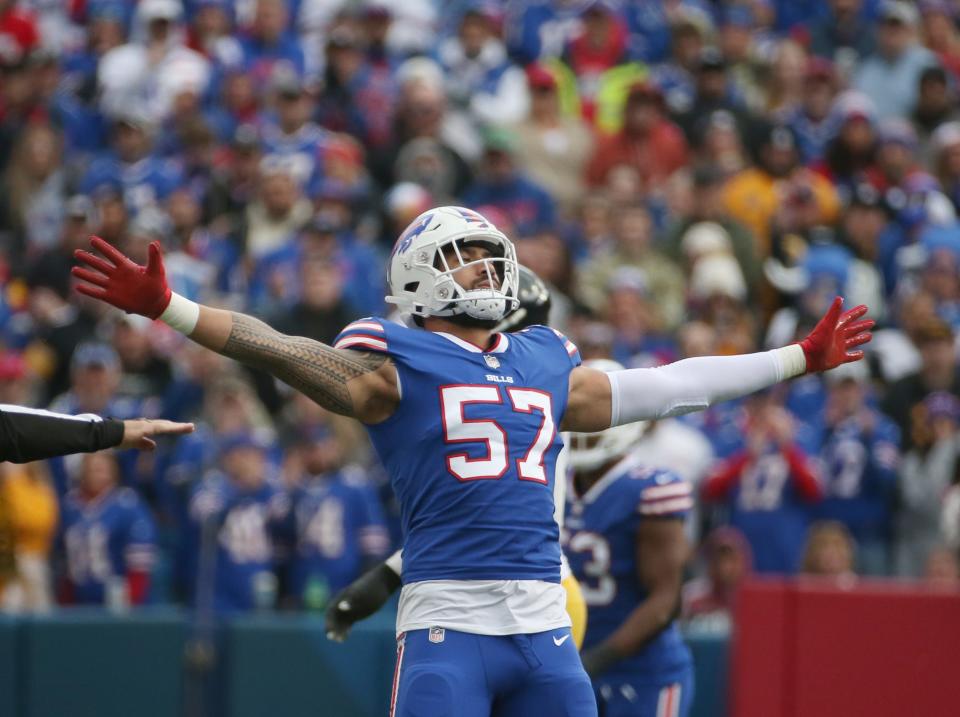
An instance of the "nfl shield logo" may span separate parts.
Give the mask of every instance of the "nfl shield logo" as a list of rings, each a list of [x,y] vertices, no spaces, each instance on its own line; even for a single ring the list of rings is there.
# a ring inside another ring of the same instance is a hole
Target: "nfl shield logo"
[[[444,628],[438,627],[433,627],[429,629],[429,634],[428,638],[430,642],[435,643],[440,643],[444,642],[445,632]]]
[[[499,359],[494,356],[490,355],[484,355],[483,357],[486,364],[492,369],[496,369],[500,367],[500,363]]]

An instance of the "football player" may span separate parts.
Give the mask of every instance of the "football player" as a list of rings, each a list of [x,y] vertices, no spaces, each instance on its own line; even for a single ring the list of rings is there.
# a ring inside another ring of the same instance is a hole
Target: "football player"
[[[400,550],[385,561],[365,573],[332,599],[326,611],[327,636],[331,639],[343,641],[354,623],[376,613],[401,585],[402,557]],[[518,307],[497,325],[496,330],[506,332],[519,331],[530,326],[548,323],[551,304],[549,291],[544,283],[534,272],[523,265],[519,265]],[[580,648],[586,628],[586,607],[578,582],[571,572],[565,556],[561,554],[561,584],[566,592],[566,609],[571,621],[571,629],[575,645]],[[554,480],[555,515],[562,530],[566,488],[566,480]],[[557,476],[565,476],[564,462],[566,453],[562,452],[558,458]]]
[[[690,553],[683,522],[694,505],[691,485],[669,471],[650,468],[641,463],[642,455],[632,451],[644,428],[639,422],[597,432],[568,434],[569,461],[574,473],[566,520],[565,548],[588,605],[587,631],[582,656],[584,667],[592,679],[600,711],[606,717],[685,717],[689,711],[693,688],[693,660],[675,622],[679,610],[684,566]],[[624,367],[613,361],[601,359],[585,362],[585,366],[604,371],[621,371]]]
[[[562,447],[559,431],[596,432],[614,426],[702,409],[719,400],[744,395],[791,377],[861,359],[873,322],[864,319],[865,305],[842,314],[839,296],[811,334],[800,343],[765,352],[735,356],[693,358],[658,368],[605,372],[580,366],[578,348],[559,332],[538,325],[510,335],[493,331],[496,324],[518,305],[519,271],[513,242],[482,216],[467,208],[448,206],[424,211],[399,238],[389,260],[389,301],[413,319],[414,328],[372,317],[349,324],[331,346],[307,338],[284,335],[246,314],[203,306],[170,291],[158,242],[150,246],[147,266],[140,266],[99,237],[90,239],[98,254],[77,250],[77,291],[130,312],[161,320],[207,348],[269,372],[329,409],[363,422],[387,471],[400,505],[404,539],[403,582],[397,619],[398,655],[391,701],[391,715],[447,714],[508,717],[539,712],[559,716],[597,715],[593,690],[570,636],[564,591],[560,584],[560,545],[552,491],[557,457]]]

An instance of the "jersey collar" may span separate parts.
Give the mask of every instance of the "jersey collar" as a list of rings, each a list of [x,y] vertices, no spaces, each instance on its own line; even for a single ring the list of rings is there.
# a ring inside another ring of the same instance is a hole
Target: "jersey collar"
[[[442,332],[433,332],[472,353],[489,354],[502,353],[506,351],[509,345],[509,339],[504,333],[496,333],[496,342],[492,348],[484,351],[481,347],[448,333]]]
[[[597,500],[604,490],[625,472],[636,460],[634,455],[628,454],[612,467],[593,485],[586,491],[580,499],[583,504],[590,504]]]

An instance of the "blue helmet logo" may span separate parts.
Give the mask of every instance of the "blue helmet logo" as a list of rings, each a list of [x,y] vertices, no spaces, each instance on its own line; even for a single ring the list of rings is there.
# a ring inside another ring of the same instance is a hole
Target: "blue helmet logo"
[[[432,220],[432,212],[423,217],[420,222],[406,230],[404,234],[400,236],[394,248],[393,255],[401,254],[408,250],[414,239],[423,233]]]

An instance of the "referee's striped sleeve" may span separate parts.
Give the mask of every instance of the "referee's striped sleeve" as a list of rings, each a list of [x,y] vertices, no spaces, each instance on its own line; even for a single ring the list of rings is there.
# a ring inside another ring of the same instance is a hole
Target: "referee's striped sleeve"
[[[124,428],[122,421],[102,418],[93,414],[82,414],[74,416],[8,404],[0,404],[0,460],[21,463],[74,453],[96,451],[115,446],[122,441]]]

